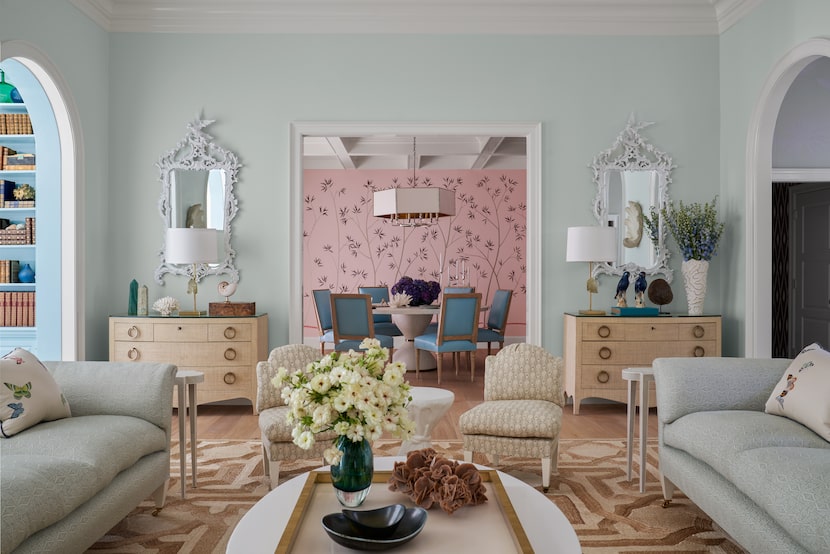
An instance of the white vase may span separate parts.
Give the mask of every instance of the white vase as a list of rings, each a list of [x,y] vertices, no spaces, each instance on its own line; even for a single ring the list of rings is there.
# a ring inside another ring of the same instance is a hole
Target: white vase
[[[692,259],[683,261],[681,269],[683,275],[688,307],[688,314],[694,316],[698,316],[703,314],[703,308],[706,292],[709,261]]]

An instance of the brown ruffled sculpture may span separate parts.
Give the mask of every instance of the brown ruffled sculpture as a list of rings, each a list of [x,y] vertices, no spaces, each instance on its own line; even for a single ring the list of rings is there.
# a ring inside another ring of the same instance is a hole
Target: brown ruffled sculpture
[[[428,510],[437,505],[447,513],[451,514],[466,504],[478,505],[487,501],[486,489],[482,482],[481,476],[473,464],[461,463],[439,456],[432,447],[409,452],[406,462],[395,462],[391,477],[388,482],[389,490],[401,492],[409,496],[411,500],[421,507]]]

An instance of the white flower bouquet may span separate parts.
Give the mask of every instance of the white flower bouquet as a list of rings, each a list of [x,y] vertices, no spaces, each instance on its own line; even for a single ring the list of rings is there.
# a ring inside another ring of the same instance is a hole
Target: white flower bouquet
[[[410,400],[410,384],[403,379],[407,367],[399,362],[388,363],[388,348],[381,348],[379,340],[366,338],[359,346],[366,351],[333,352],[302,370],[291,373],[281,366],[272,381],[275,387],[282,387],[282,397],[290,409],[286,419],[293,425],[293,442],[305,450],[315,444],[315,434],[331,430],[353,442],[378,440],[385,430],[404,440],[410,437],[415,429],[405,407]],[[325,460],[332,465],[339,463],[341,453],[334,444],[324,452]]]

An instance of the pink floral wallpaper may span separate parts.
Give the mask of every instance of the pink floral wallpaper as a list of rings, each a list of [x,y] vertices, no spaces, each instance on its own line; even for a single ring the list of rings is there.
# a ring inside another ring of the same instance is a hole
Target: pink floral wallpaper
[[[496,289],[513,289],[507,333],[511,336],[524,336],[526,324],[526,170],[418,170],[416,186],[449,188],[456,192],[456,216],[441,218],[437,225],[415,228],[401,228],[373,215],[373,191],[396,187],[412,187],[412,171],[401,170],[305,170],[304,175],[304,316],[305,336],[317,336],[317,325],[311,293],[313,289],[328,288],[335,292],[356,292],[360,285],[385,285],[391,287],[402,276],[439,281],[443,287],[454,284],[462,266],[466,267],[469,283],[482,293],[483,303],[489,305]]]

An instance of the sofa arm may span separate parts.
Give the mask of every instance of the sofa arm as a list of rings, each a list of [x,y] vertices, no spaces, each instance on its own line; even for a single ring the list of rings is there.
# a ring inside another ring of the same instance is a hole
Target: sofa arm
[[[171,426],[172,396],[175,382],[176,366],[169,364],[155,363],[90,361],[68,362],[44,362],[56,380],[68,402],[73,416],[94,415],[127,415],[142,418],[162,428],[169,434]]]
[[[786,359],[708,358],[658,358],[653,361],[657,401],[658,420],[663,424],[667,424],[687,414],[702,411],[729,410],[748,410],[763,411],[772,390],[792,360]]]

